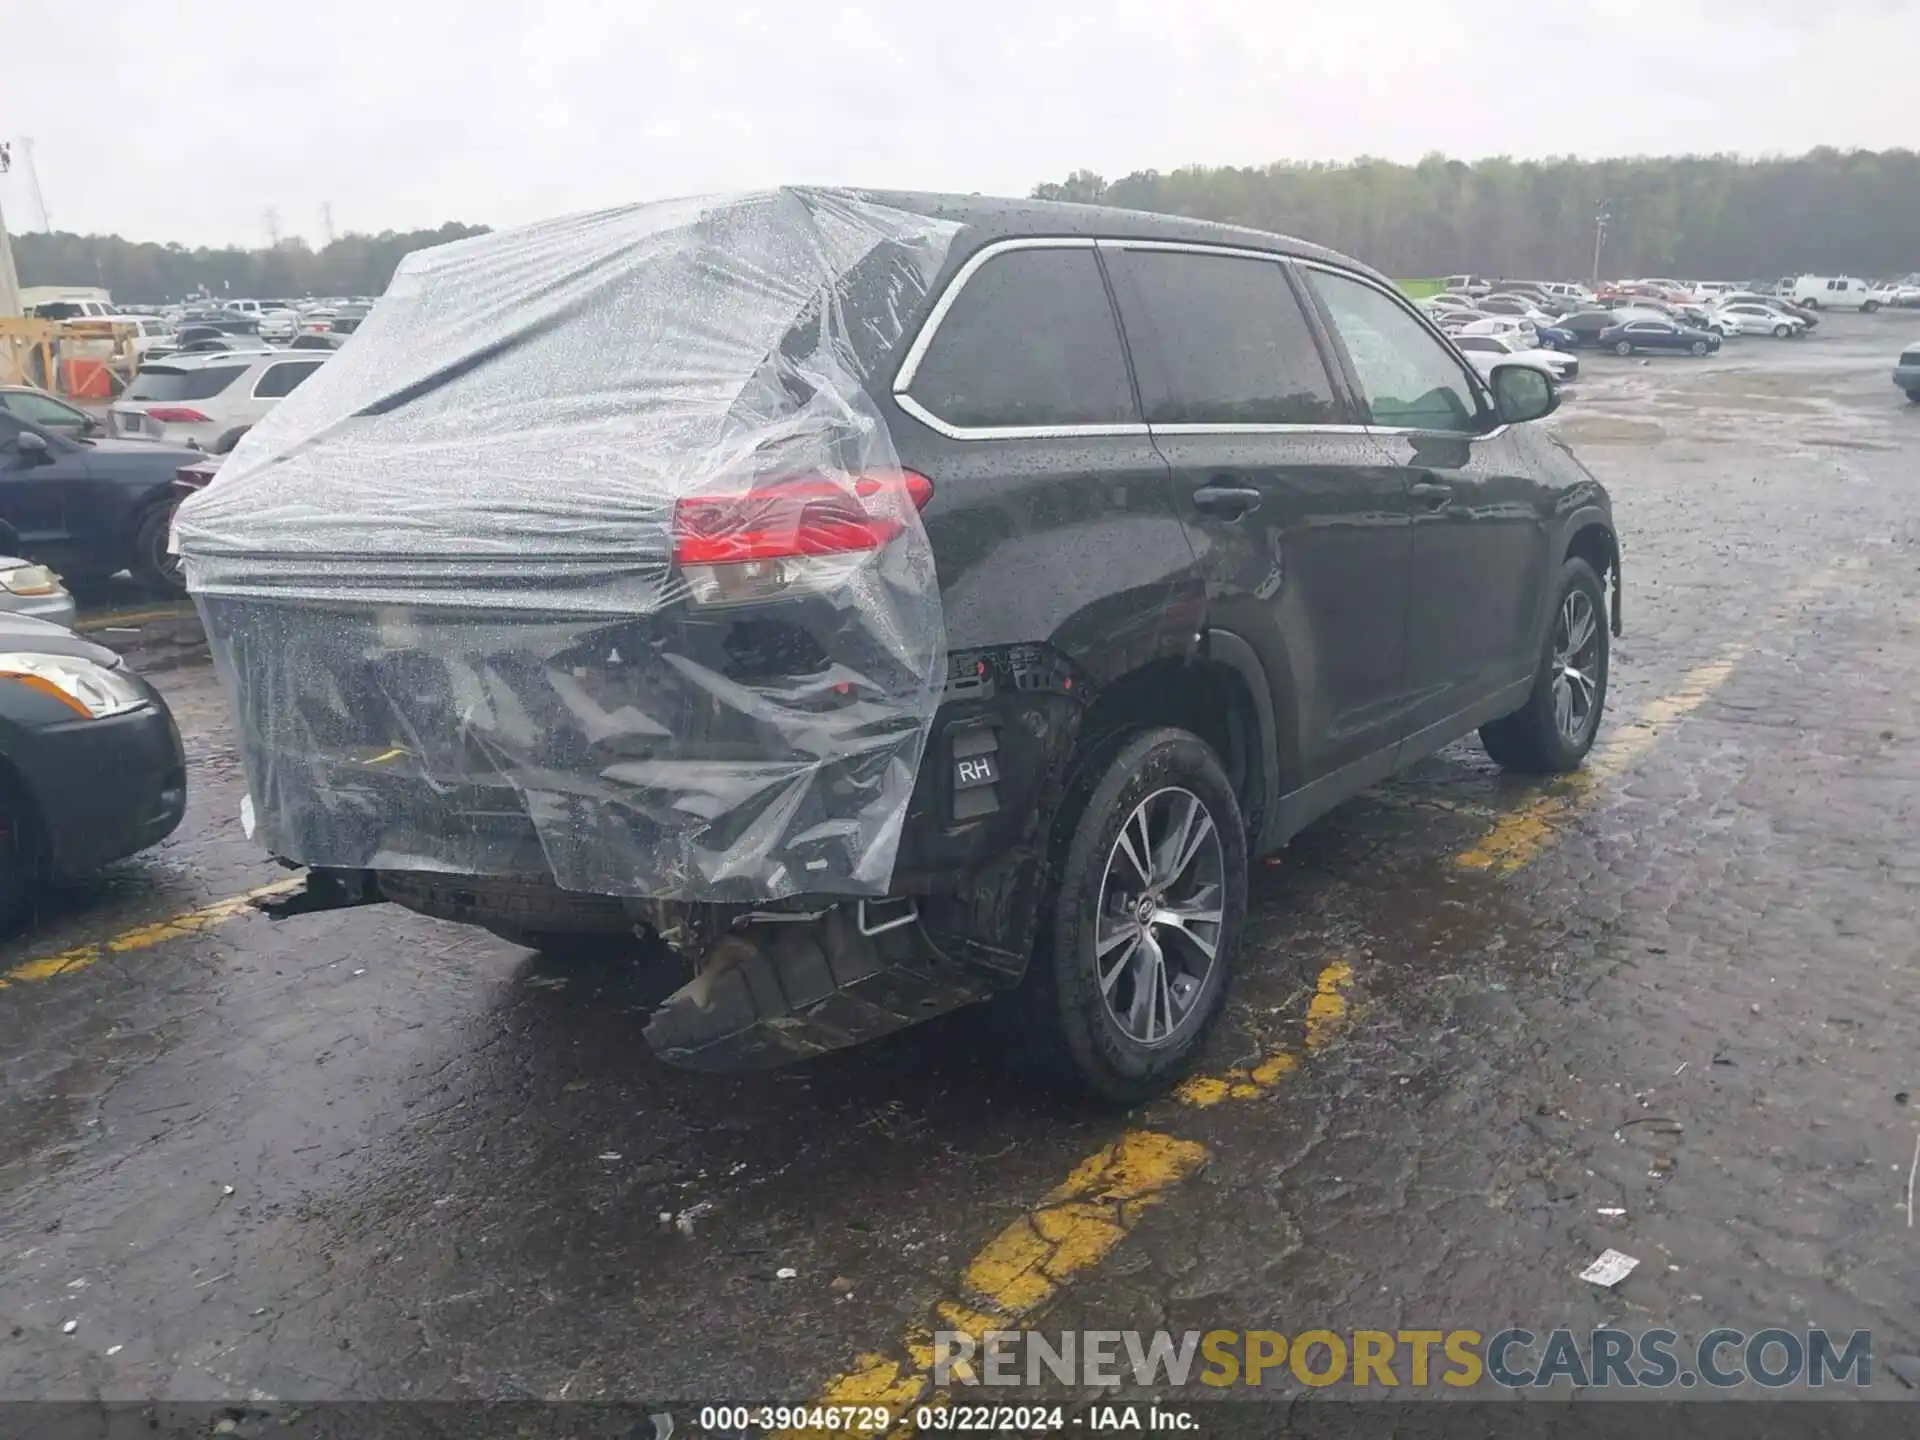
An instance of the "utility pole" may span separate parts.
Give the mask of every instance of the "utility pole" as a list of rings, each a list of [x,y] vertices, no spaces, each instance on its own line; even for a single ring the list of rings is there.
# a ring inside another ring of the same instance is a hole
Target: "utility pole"
[[[23,136],[21,140],[22,157],[30,191],[40,218],[41,230],[51,233],[50,217],[46,206],[38,177],[34,156],[34,139],[30,136]]]
[[[21,317],[22,307],[18,281],[3,215],[0,215],[0,319]],[[0,140],[0,177],[10,170],[11,157],[10,145]]]
[[[278,249],[281,240],[279,211],[274,206],[267,206],[263,213],[263,221],[270,249]]]
[[[1607,207],[1607,201],[1603,199],[1596,208],[1594,248],[1591,281],[1597,291],[1600,281],[1600,264],[1604,237],[1611,217]]]
[[[321,228],[325,243],[329,245],[333,244],[336,238],[331,210],[331,202],[323,202],[321,209]]]

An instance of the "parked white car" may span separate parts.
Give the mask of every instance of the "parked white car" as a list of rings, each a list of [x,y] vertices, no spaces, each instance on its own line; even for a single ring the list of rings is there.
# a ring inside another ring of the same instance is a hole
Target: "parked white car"
[[[1920,305],[1920,286],[1901,282],[1889,281],[1872,288],[1868,298],[1883,307],[1911,308]]]
[[[1579,307],[1583,308],[1594,303],[1595,297],[1593,291],[1584,285],[1570,282],[1546,282],[1540,287],[1544,293],[1566,303],[1569,308]]]
[[[1454,343],[1482,375],[1490,375],[1494,366],[1501,363],[1519,363],[1538,370],[1557,382],[1565,382],[1578,374],[1579,362],[1573,355],[1540,348],[1527,348],[1514,337],[1498,335],[1461,333],[1454,336]]]
[[[216,352],[175,355],[140,368],[121,398],[109,408],[109,421],[115,435],[152,439],[224,454],[281,400],[330,358],[331,352],[303,351]]]
[[[1794,303],[1811,308],[1856,309],[1871,313],[1879,308],[1880,302],[1874,299],[1866,282],[1857,278],[1842,276],[1833,277],[1804,275],[1795,280],[1790,298]]]
[[[1513,341],[1523,349],[1538,349],[1537,328],[1531,320],[1505,315],[1489,315],[1466,324],[1457,331],[1459,335],[1500,337]]]
[[[1738,301],[1719,305],[1713,312],[1725,335],[1770,335],[1782,339],[1795,338],[1805,333],[1806,323],[1798,318],[1756,302]]]
[[[158,317],[122,315],[114,318],[137,326],[138,333],[133,341],[136,357],[144,358],[157,347],[163,350],[169,348],[173,332],[172,327]]]
[[[259,336],[264,340],[275,342],[290,341],[298,331],[298,315],[290,309],[281,308],[262,312],[259,318]]]

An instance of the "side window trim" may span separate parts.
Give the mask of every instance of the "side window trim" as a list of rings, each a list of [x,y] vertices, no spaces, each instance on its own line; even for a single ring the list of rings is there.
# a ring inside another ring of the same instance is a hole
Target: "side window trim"
[[[1317,270],[1370,288],[1394,302],[1432,336],[1459,371],[1469,394],[1474,398],[1483,422],[1495,417],[1490,393],[1476,370],[1431,319],[1400,294],[1360,273],[1318,260],[1298,258],[1291,262],[1299,270]],[[1358,413],[1373,421],[1355,368],[1323,301],[1309,283],[1299,285],[1311,307],[1311,314],[1327,332],[1348,385],[1358,399]],[[1456,432],[1426,430],[1416,427],[1371,424],[1361,427],[1376,433],[1447,434],[1460,439]],[[1472,438],[1484,438],[1501,432],[1505,427],[1496,423]]]
[[[1104,237],[1096,242],[1103,251],[1122,253],[1129,251],[1172,252],[1252,260],[1277,265],[1300,307],[1335,396],[1353,420],[1345,423],[1215,422],[1152,422],[1142,429],[1155,436],[1367,433],[1369,426],[1356,422],[1364,413],[1364,401],[1331,336],[1317,302],[1294,270],[1293,257],[1281,252],[1194,242]],[[1130,368],[1138,363],[1132,352],[1137,338],[1127,335]],[[1116,311],[1125,332],[1124,306]]]
[[[1150,427],[1139,421],[1068,425],[959,426],[938,417],[910,393],[910,387],[934,341],[938,331],[968,282],[993,258],[1011,251],[1045,249],[1082,249],[1097,252],[1097,242],[1091,237],[1029,237],[1002,239],[980,247],[957,270],[928,313],[894,377],[891,388],[896,405],[924,425],[947,438],[959,440],[991,440],[1025,438],[1069,438],[1148,435]],[[1129,385],[1137,391],[1122,323],[1102,269],[1102,290],[1105,294],[1128,373]]]

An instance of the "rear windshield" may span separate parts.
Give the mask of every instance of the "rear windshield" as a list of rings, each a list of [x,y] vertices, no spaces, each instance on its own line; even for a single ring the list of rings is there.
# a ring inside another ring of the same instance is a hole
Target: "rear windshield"
[[[163,366],[142,367],[128,387],[125,399],[137,401],[172,401],[206,399],[219,394],[248,368],[243,365],[223,366],[188,369]]]
[[[1907,350],[1902,356],[1899,363],[1903,367],[1920,367],[1920,347]]]

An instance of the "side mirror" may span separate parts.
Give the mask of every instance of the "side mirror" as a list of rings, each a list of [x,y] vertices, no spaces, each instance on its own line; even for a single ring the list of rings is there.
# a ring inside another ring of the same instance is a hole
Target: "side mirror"
[[[23,464],[31,466],[51,461],[51,449],[47,440],[37,432],[24,430],[15,438],[15,448]]]
[[[1500,363],[1491,368],[1490,382],[1499,421],[1504,424],[1518,424],[1542,418],[1556,409],[1560,399],[1560,390],[1545,373],[1530,366],[1517,363]]]

